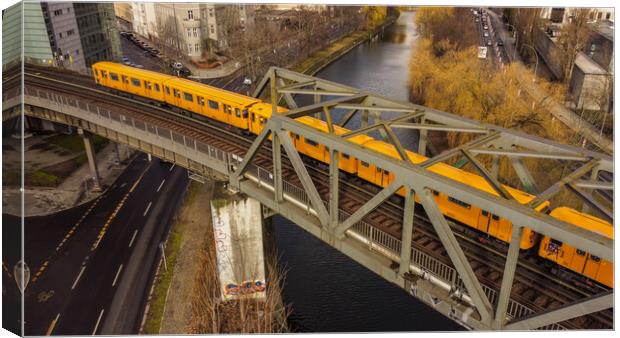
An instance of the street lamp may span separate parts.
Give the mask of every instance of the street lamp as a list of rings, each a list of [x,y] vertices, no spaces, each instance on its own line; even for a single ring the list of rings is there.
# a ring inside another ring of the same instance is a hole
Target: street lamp
[[[536,61],[535,68],[534,78],[533,82],[536,82],[537,70],[538,65],[539,61],[539,58],[537,52],[533,46],[527,44],[523,44],[523,46],[531,48],[533,50],[536,57]]]

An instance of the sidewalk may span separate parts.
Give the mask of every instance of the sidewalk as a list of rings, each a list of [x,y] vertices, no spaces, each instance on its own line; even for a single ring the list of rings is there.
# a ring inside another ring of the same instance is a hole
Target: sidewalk
[[[613,154],[613,142],[600,134],[600,131],[595,128],[589,123],[576,114],[559,103],[553,101],[553,106],[551,110],[552,115],[561,121],[567,126],[577,133],[581,135],[591,142],[595,144],[608,154]],[[487,11],[493,19],[493,22],[503,41],[509,58],[511,62],[516,61],[516,65],[520,67],[526,68],[519,54],[515,52],[515,40],[506,31],[504,25],[494,11]],[[529,80],[525,80],[520,83],[527,93],[536,101],[541,102],[546,97],[540,88]]]
[[[87,161],[56,187],[52,188],[26,187],[24,194],[25,209],[23,213],[25,217],[46,215],[70,208],[99,196],[103,192],[96,192],[86,189],[86,179],[91,177]],[[104,191],[107,186],[111,185],[126,167],[128,163],[122,164],[116,164],[115,145],[109,144],[97,154],[97,164],[99,172],[101,186]],[[14,215],[21,215],[21,193],[19,188],[11,188],[3,187],[2,196],[2,212]],[[121,156],[121,161],[128,159],[130,155],[128,146],[119,145]]]
[[[220,66],[210,69],[203,68],[199,68],[190,62],[184,65],[190,70],[192,75],[187,78],[194,79],[210,79],[224,77],[232,74],[243,66],[241,63],[234,60],[231,60]]]

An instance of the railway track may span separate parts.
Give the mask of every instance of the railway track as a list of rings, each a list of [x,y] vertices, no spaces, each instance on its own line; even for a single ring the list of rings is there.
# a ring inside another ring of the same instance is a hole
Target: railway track
[[[66,87],[53,87],[57,91],[62,91],[79,99],[84,102],[98,103],[116,111],[169,129],[240,156],[244,156],[252,141],[253,137],[245,137],[210,124],[193,120],[135,100],[124,98],[122,106],[110,99],[119,97],[106,92],[77,92],[70,83]],[[591,294],[552,277],[536,263],[524,259],[519,262],[511,297],[537,312],[569,303]],[[498,290],[502,275],[505,252],[494,250],[475,241],[464,235],[458,234],[459,240],[481,282]],[[397,238],[401,238],[400,230],[402,221],[403,199],[395,196],[366,217],[364,221]],[[413,241],[414,247],[435,257],[446,264],[452,266],[449,258],[428,220],[424,216],[417,207]],[[341,205],[343,210],[351,214],[373,196],[379,189],[359,179],[350,177],[341,180]],[[27,68],[26,85],[45,89],[49,87],[49,80],[37,78],[43,74],[52,75],[56,78],[82,85],[93,86],[93,81],[78,74],[61,74],[37,68]],[[562,324],[570,328],[606,328],[613,327],[613,314],[611,310],[608,310],[574,319]],[[313,180],[322,196],[328,196],[329,188],[326,184],[328,175],[322,164],[313,164],[311,160],[305,159]],[[283,178],[298,187],[302,187],[287,159],[283,159]],[[255,163],[271,171],[271,149],[264,146]],[[204,133],[206,127],[210,133]]]

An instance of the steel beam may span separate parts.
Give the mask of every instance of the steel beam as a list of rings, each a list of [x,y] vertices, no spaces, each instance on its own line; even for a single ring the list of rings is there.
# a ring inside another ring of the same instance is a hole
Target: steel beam
[[[276,90],[277,92],[282,93],[289,108],[294,109],[298,108],[298,106],[296,102],[290,92],[284,91],[278,87]],[[279,86],[284,86],[284,80],[278,77],[277,81]]]
[[[399,275],[403,275],[409,272],[411,260],[413,230],[413,224],[415,208],[414,190],[408,187],[406,190],[405,204],[404,208],[402,234],[400,258]]]
[[[494,322],[494,329],[501,329],[506,320],[506,315],[515,274],[519,256],[520,243],[523,231],[523,227],[512,225],[512,234],[508,252],[506,259],[499,296],[496,308]]]
[[[539,191],[535,181],[531,174],[527,168],[523,163],[519,157],[509,156],[512,165],[524,188],[528,193],[533,194],[537,194]]]
[[[489,148],[473,148],[469,150],[470,152],[476,154],[497,155],[501,155],[513,157],[527,157],[531,158],[552,159],[563,160],[582,161],[586,161],[590,159],[590,157],[583,156],[579,154],[574,155],[565,153],[557,153],[529,151],[519,150],[509,150]]]
[[[260,96],[263,92],[266,87],[267,84],[270,80],[272,78],[271,75],[275,70],[273,69],[269,69],[266,74],[265,74],[252,94],[252,97],[257,98],[261,97]]]
[[[421,111],[420,109],[412,108],[395,107],[383,106],[370,106],[358,104],[340,103],[335,106],[335,108],[348,109],[365,110],[365,109],[385,112],[388,111],[392,112],[413,113],[417,113]],[[358,95],[360,94],[355,94]]]
[[[411,162],[411,160],[408,155],[407,156],[406,150],[402,145],[399,139],[390,127],[384,123],[383,125],[382,123],[383,128],[387,134],[391,144],[395,147],[402,161]]]
[[[339,126],[344,127],[359,110],[351,110],[346,114],[344,115],[338,124]]]
[[[314,80],[309,80],[311,81],[299,82],[293,82],[287,85],[283,85],[283,83],[278,84],[281,85],[277,88],[279,92],[280,91],[288,89],[299,88],[316,84],[316,81]],[[280,76],[279,79],[282,79]]]
[[[274,192],[274,199],[277,203],[281,203],[283,200],[283,193],[282,170],[281,143],[280,133],[272,131],[272,154],[273,170]]]
[[[494,178],[486,169],[483,165],[476,160],[474,156],[464,149],[461,149],[461,151],[465,157],[477,170],[480,174],[491,186],[498,194],[500,196],[504,198],[509,200],[514,199],[512,195],[503,187],[501,183]]]
[[[467,149],[484,144],[491,141],[500,135],[496,133],[492,133],[484,136],[479,137],[469,142],[454,148],[445,151],[419,164],[422,167],[426,168],[436,163],[444,161],[461,152],[462,149]]]
[[[536,197],[536,198],[528,203],[529,207],[535,208],[544,202],[548,200],[558,193],[559,193],[562,187],[571,182],[579,179],[592,169],[593,167],[597,165],[597,160],[591,160],[567,176],[561,179]]]
[[[481,128],[469,128],[463,127],[449,126],[434,124],[428,124],[406,123],[394,123],[390,125],[394,128],[410,129],[423,130],[442,131],[453,132],[457,132],[476,133],[485,134],[489,132],[487,129]]]
[[[492,307],[471,266],[454,235],[444,216],[437,206],[431,190],[422,186],[418,183],[414,181],[414,187],[415,191],[422,191],[418,195],[423,206],[433,226],[450,258],[464,283],[468,293],[472,299],[484,323],[490,324],[492,319],[491,315],[492,311]]]
[[[494,177],[497,181],[499,174],[499,156],[495,155],[493,155],[492,158],[492,162],[491,173],[492,177]]]
[[[278,89],[278,92],[282,93],[291,94],[313,95],[326,96],[352,96],[357,94],[349,92],[333,91],[322,90],[306,89],[300,89],[294,88],[292,89]]]
[[[344,236],[344,232],[381,204],[388,198],[396,192],[403,184],[398,177],[397,179],[374,196],[351,215],[343,222],[338,225],[335,229],[336,236],[340,237]]]
[[[545,311],[541,313],[535,313],[528,316],[516,319],[504,326],[505,330],[532,330],[543,327],[550,324],[557,323],[613,307],[614,302],[613,295],[613,290],[606,292],[569,304],[553,310]]]
[[[306,193],[318,215],[320,222],[323,226],[329,226],[329,215],[313,182],[305,167],[305,165],[301,159],[288,134],[284,131],[278,129],[277,134],[280,138],[280,142],[284,148],[303,186]]]
[[[577,187],[586,189],[605,190],[612,190],[615,188],[614,187],[613,183],[604,182],[598,181],[584,180],[580,180],[573,183]]]
[[[426,156],[426,150],[428,139],[428,131],[424,129],[423,129],[419,131],[418,147],[417,152],[417,153],[423,156]],[[424,124],[426,118],[422,118],[420,123]]]
[[[237,167],[235,171],[230,174],[230,182],[235,184],[232,186],[238,187],[240,178],[246,170],[248,166],[254,158],[264,143],[268,138],[271,133],[271,127],[274,122],[268,121],[261,132],[254,141],[246,153],[241,164]]]
[[[602,214],[605,219],[613,223],[613,211],[609,210],[593,198],[593,196],[583,191],[577,187],[572,183],[568,183],[567,188],[579,197],[586,203]]]
[[[315,103],[311,105],[304,107],[290,110],[282,115],[292,119],[317,113],[322,111],[323,107],[332,107],[341,102],[347,102],[352,101],[361,100],[367,96],[360,94],[353,95],[355,96],[342,97],[326,101]]]
[[[339,154],[336,150],[330,149],[330,167],[329,171],[330,189],[329,204],[330,226],[331,228],[335,228],[338,224],[339,220]]]
[[[332,119],[331,114],[328,108],[327,107],[323,107],[323,112],[325,116],[325,120],[327,124],[328,128],[328,132],[331,134],[334,134],[334,125]]]

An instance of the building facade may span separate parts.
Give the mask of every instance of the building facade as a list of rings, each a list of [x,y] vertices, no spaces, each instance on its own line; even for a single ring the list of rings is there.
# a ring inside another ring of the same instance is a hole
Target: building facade
[[[230,33],[236,30],[243,29],[253,23],[253,6],[240,4],[228,4],[224,5],[197,3],[155,3],[156,30],[158,39],[170,47],[181,51],[190,59],[196,61],[204,60],[206,52],[216,52],[228,48]]]
[[[138,34],[148,39],[153,39],[157,38],[157,24],[155,12],[155,3],[151,2],[131,2],[132,16],[132,23],[133,31]]]
[[[81,72],[89,72],[90,66],[95,62],[105,60],[120,61],[122,55],[119,33],[112,3],[79,3],[57,2],[44,2],[40,4],[47,29],[50,45],[55,58],[59,65],[69,69]]]
[[[119,28],[125,31],[129,31],[133,30],[133,14],[132,3],[128,2],[115,2],[113,3],[115,15],[118,18]]]
[[[3,14],[2,27],[2,48],[3,66],[15,63],[21,60],[22,54],[26,61],[49,64],[53,63],[53,56],[43,15],[42,9],[39,3],[29,2],[20,2],[6,9]]]

